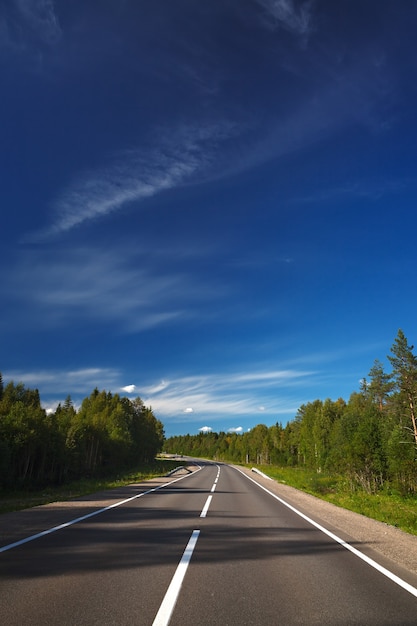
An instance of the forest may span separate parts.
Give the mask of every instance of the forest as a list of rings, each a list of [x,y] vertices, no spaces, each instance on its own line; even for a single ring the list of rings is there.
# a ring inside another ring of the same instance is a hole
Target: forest
[[[0,489],[37,488],[47,485],[59,485],[83,477],[105,476],[121,470],[152,462],[163,445],[164,437],[163,425],[154,415],[151,409],[144,406],[140,398],[133,400],[96,389],[82,403],[79,409],[75,409],[70,397],[52,413],[46,412],[42,407],[38,390],[25,388],[24,384],[9,382],[6,386],[0,373]]]
[[[385,372],[382,363],[376,359],[367,377],[362,380],[358,391],[353,392],[347,402],[340,398],[335,401],[318,399],[301,406],[294,418],[284,426],[280,422],[268,427],[262,423],[243,434],[219,432],[171,437],[165,441],[164,450],[168,452],[239,463],[268,464],[304,468],[320,473],[330,473],[344,476],[352,490],[362,489],[368,493],[376,493],[384,489],[394,489],[402,495],[416,495],[417,489],[417,359],[402,330],[399,330],[388,357],[393,371]]]

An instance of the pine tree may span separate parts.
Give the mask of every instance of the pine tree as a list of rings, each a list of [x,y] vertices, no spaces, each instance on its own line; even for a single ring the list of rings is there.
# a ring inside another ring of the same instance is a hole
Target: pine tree
[[[367,386],[367,391],[372,401],[376,403],[380,411],[382,412],[386,403],[388,397],[394,387],[391,374],[385,373],[382,363],[377,358],[369,373],[370,381]]]
[[[404,405],[406,406],[408,414],[411,420],[412,428],[407,427],[413,434],[415,444],[417,448],[417,358],[413,353],[414,345],[408,345],[407,339],[400,328],[391,350],[393,356],[388,356],[393,368],[393,377],[396,382],[399,393]]]

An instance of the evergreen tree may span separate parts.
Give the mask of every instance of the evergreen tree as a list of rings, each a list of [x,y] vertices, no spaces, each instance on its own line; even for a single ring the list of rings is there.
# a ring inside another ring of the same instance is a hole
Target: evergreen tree
[[[382,363],[377,358],[369,373],[370,381],[367,386],[367,391],[372,401],[376,403],[380,411],[383,411],[384,407],[386,406],[387,400],[394,387],[394,384],[392,380],[392,375],[385,373]]]
[[[405,428],[411,432],[413,436],[416,448],[417,445],[417,358],[413,353],[414,346],[410,346],[402,330],[400,328],[391,350],[392,356],[388,356],[393,368],[393,376],[396,383],[402,404],[410,419],[412,426],[405,426]]]

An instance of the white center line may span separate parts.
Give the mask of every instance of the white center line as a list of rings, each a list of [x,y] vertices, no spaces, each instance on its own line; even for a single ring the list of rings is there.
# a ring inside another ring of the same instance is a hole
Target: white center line
[[[209,495],[203,509],[200,515],[200,518],[205,518],[213,496]]]
[[[171,618],[182,584],[186,572],[201,530],[194,530],[188,543],[175,573],[166,593],[152,626],[167,626]]]

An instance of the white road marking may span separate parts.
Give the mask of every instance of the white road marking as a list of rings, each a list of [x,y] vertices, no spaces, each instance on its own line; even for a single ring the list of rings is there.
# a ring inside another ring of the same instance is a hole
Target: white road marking
[[[216,482],[217,482],[216,480],[211,489],[212,494],[215,490],[216,488]]]
[[[178,566],[166,593],[152,626],[167,626],[171,618],[182,584],[186,572],[201,530],[194,530],[188,543]]]
[[[233,468],[281,503],[336,542],[378,571],[417,598],[417,589],[361,552],[339,537],[301,512],[281,498],[273,493],[237,468]]]
[[[63,529],[109,510],[120,506],[126,503],[171,485],[185,478],[188,478],[191,474],[186,475],[174,480],[131,497],[115,503],[87,514],[71,520],[67,522],[25,538],[10,544],[0,547],[0,553],[1,553],[29,542],[42,537]],[[196,472],[202,470],[201,466]]]
[[[212,496],[208,496],[208,497],[205,504],[203,509],[200,515],[200,518],[205,518],[212,499]]]

